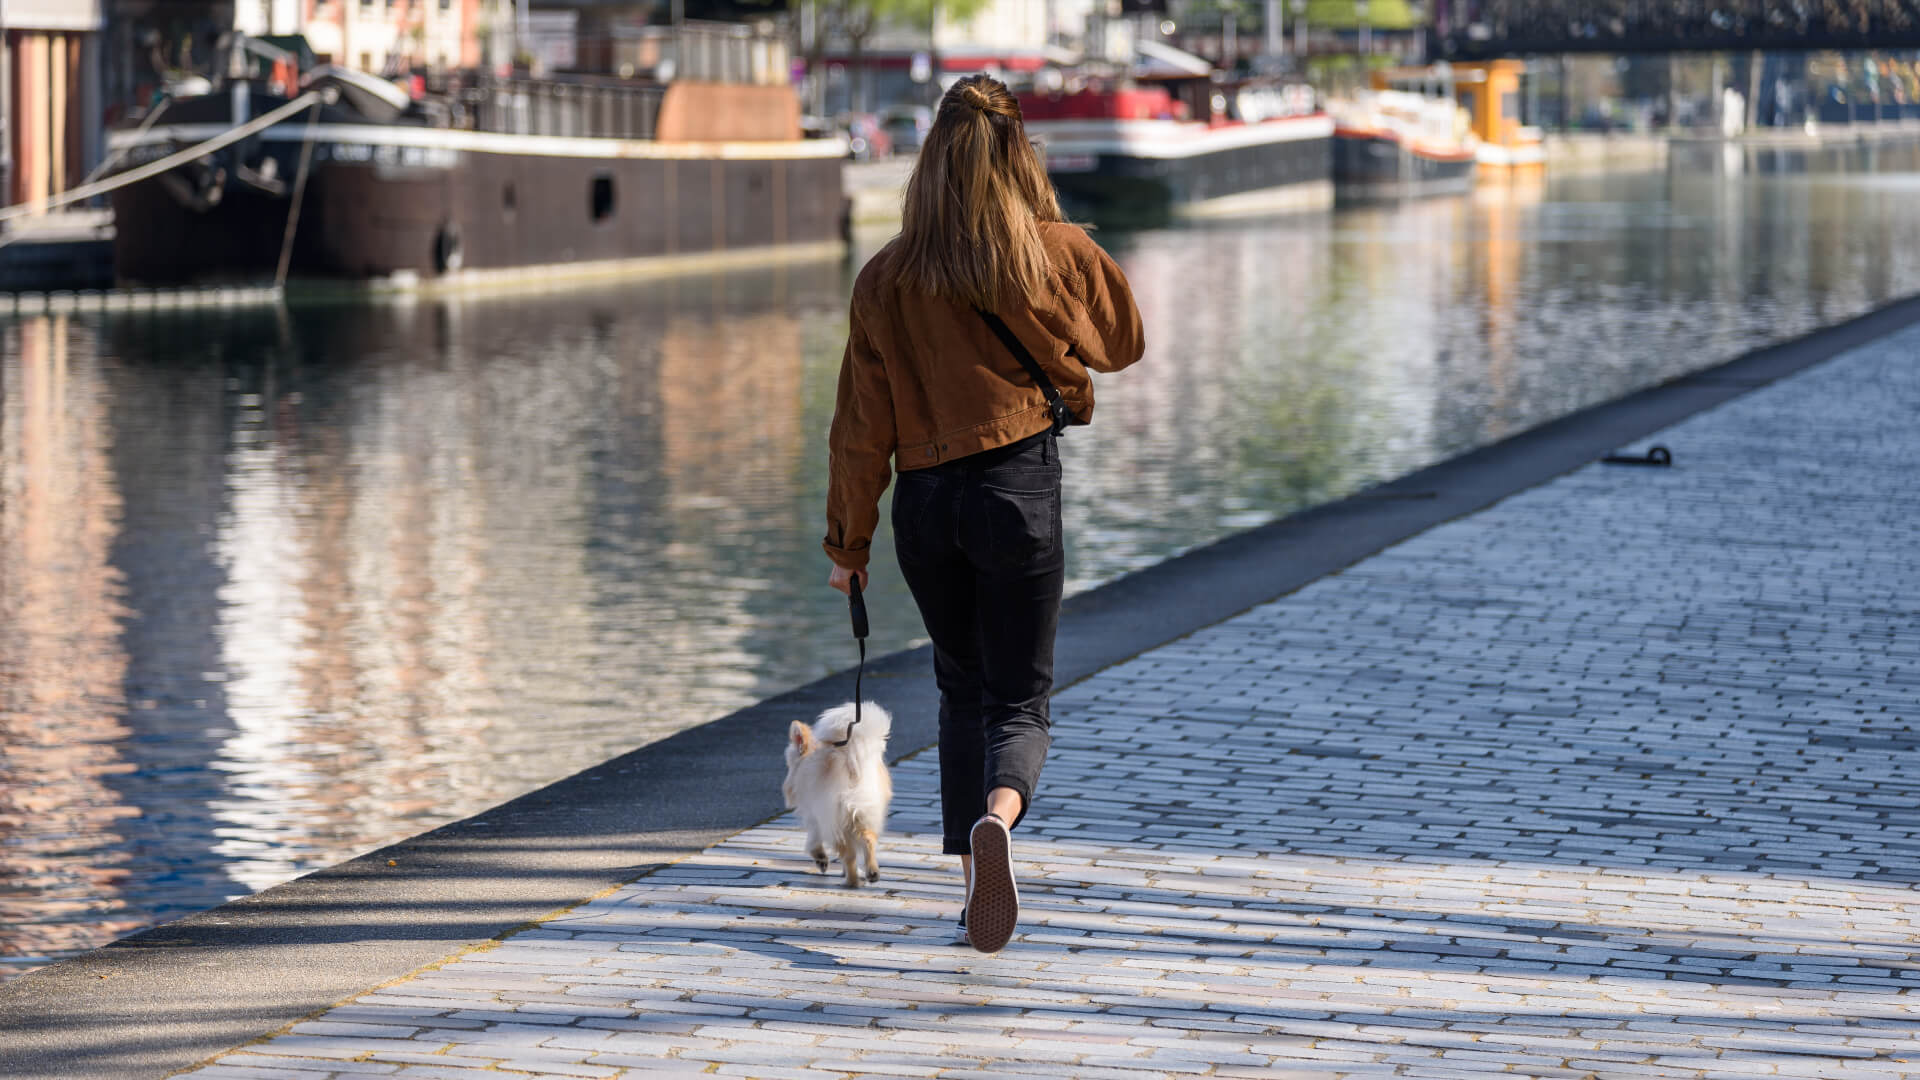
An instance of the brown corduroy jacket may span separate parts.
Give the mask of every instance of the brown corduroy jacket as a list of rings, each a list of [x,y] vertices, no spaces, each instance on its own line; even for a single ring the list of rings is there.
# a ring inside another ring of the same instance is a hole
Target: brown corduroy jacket
[[[894,470],[909,471],[1002,446],[1047,429],[1051,421],[1043,393],[974,309],[965,305],[901,288],[891,243],[872,258],[857,277],[850,309],[850,325],[829,439],[828,528],[823,547],[836,564],[853,570],[866,567],[881,498]],[[1054,272],[1051,290],[1016,307],[996,312],[1047,373],[1081,423],[1090,420],[1095,402],[1089,371],[1113,372],[1136,362],[1144,349],[1140,316],[1124,276],[1110,257],[1077,225],[1046,224],[1041,233]]]

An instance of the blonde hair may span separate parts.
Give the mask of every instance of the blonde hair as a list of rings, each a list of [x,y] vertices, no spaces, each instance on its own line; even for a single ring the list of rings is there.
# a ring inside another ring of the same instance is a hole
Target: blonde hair
[[[1004,84],[984,74],[964,77],[944,94],[905,191],[900,247],[902,283],[917,291],[992,310],[1013,297],[1045,291],[1052,275],[1038,226],[1063,220],[1043,164],[1026,136],[1018,102]]]

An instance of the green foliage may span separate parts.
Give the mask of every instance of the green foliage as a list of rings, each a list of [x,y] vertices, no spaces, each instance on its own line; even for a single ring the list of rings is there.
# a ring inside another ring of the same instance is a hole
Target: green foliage
[[[991,4],[992,0],[828,0],[822,7],[824,14],[844,25],[874,25],[881,22],[902,26],[929,26],[936,12],[951,22],[965,22],[977,16]]]
[[[1358,85],[1364,72],[1361,58],[1352,54],[1328,54],[1309,58],[1306,63],[1308,80],[1318,86],[1349,86]],[[1385,54],[1376,54],[1365,59],[1364,71],[1390,69],[1397,65],[1396,58]]]
[[[1368,4],[1367,24],[1378,30],[1405,30],[1425,25],[1432,0],[1421,6],[1420,14],[1415,12],[1409,0],[1371,0]],[[1310,27],[1341,29],[1355,29],[1361,24],[1356,12],[1355,0],[1309,0],[1306,19]],[[1285,13],[1291,18],[1292,12],[1290,1]]]
[[[1231,11],[1242,33],[1258,33],[1263,26],[1264,0],[1186,0],[1173,8],[1173,17],[1179,26],[1188,30],[1216,31],[1223,25],[1225,14]],[[1283,25],[1291,25],[1290,8],[1284,8],[1288,0],[1283,1]]]
[[[900,4],[925,17],[930,17],[935,9],[950,22],[963,23],[970,21],[991,6],[992,0],[884,0],[888,2]]]

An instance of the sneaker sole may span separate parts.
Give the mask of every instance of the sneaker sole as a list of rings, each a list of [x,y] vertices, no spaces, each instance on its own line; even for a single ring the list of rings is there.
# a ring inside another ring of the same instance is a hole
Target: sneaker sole
[[[1009,941],[1018,922],[1019,902],[1011,864],[1010,836],[1004,825],[993,819],[983,819],[975,824],[970,835],[973,865],[973,886],[967,902],[967,932],[970,944],[979,952],[996,953]]]

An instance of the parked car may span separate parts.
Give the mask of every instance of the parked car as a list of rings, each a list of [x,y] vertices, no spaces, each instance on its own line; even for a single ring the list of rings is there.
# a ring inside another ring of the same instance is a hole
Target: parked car
[[[860,113],[845,113],[835,121],[839,129],[845,133],[848,140],[850,160],[865,161],[885,158],[892,153],[892,139],[874,114]]]
[[[880,113],[880,127],[891,137],[893,153],[918,153],[932,124],[932,110],[926,106],[903,105],[888,108]]]

